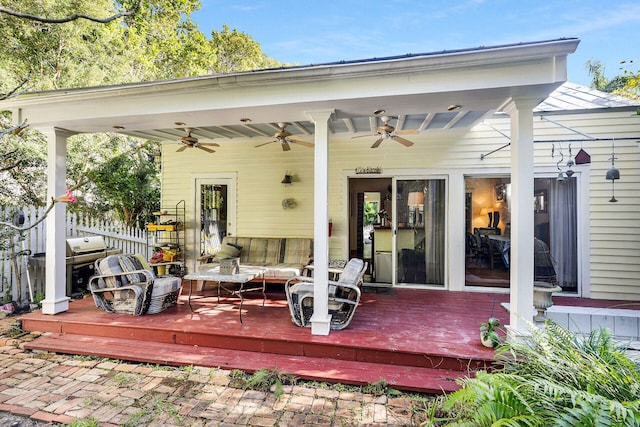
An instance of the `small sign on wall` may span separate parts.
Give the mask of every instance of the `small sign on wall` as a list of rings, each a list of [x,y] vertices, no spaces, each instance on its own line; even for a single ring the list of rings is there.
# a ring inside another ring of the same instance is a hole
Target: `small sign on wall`
[[[356,174],[382,174],[382,168],[380,167],[358,167],[354,170]]]

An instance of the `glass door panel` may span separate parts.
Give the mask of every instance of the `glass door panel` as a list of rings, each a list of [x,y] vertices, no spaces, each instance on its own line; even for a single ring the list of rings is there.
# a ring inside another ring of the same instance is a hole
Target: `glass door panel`
[[[446,187],[444,179],[416,179],[412,180],[396,180],[396,218],[397,230],[396,237],[397,283],[435,285],[443,286],[445,279],[445,237]]]
[[[200,255],[216,253],[220,248],[222,240],[227,234],[227,198],[228,190],[226,185],[206,184],[201,184],[199,189],[200,197]]]

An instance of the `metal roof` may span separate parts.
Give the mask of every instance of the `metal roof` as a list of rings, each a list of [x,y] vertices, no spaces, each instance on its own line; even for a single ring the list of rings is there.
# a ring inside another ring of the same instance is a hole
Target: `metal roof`
[[[616,108],[633,107],[640,107],[640,102],[617,95],[600,91],[592,88],[568,82],[565,82],[551,93],[549,97],[542,102],[535,108],[534,112],[552,112]]]

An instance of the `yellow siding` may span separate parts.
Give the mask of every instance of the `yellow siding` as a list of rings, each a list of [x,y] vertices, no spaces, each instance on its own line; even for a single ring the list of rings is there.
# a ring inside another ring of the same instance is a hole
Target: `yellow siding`
[[[218,140],[221,146],[214,155],[195,149],[176,154],[177,144],[165,145],[163,151],[162,204],[170,205],[181,199],[186,200],[188,226],[193,227],[193,198],[190,194],[192,175],[213,172],[237,172],[237,235],[258,236],[313,237],[313,149],[293,145],[290,152],[283,152],[277,143],[255,148],[260,141]],[[329,214],[333,221],[333,236],[330,240],[330,257],[346,257],[348,220],[343,202],[347,193],[344,177],[359,167],[381,167],[384,173],[392,169],[414,170],[422,173],[454,176],[504,173],[509,168],[511,160],[509,146],[481,160],[480,156],[506,144],[510,141],[485,124],[479,124],[468,133],[436,132],[405,136],[416,144],[409,148],[387,139],[378,149],[369,149],[376,137],[351,138],[344,135],[332,135],[330,141]],[[612,185],[603,178],[610,165],[611,141],[571,143],[574,157],[581,147],[590,154],[592,163],[582,167],[589,170],[588,213],[590,232],[588,239],[591,257],[588,261],[589,278],[583,278],[584,283],[590,283],[592,298],[638,299],[640,294],[640,145],[634,141],[616,141],[616,167],[620,170],[621,178],[614,186],[618,203],[609,203]],[[640,118],[628,112],[607,113],[599,112],[589,114],[555,115],[550,118],[594,137],[602,138],[640,136]],[[534,121],[535,139],[576,139],[582,136],[536,117]],[[534,158],[537,170],[554,171],[558,157],[551,159],[551,143],[536,143]],[[510,134],[509,118],[502,118],[487,121],[502,132]],[[283,198],[295,198],[297,208],[284,210],[280,204]],[[286,171],[293,175],[295,181],[287,187],[280,183]],[[566,160],[568,156],[568,143],[555,143],[556,155],[561,145]],[[452,212],[448,221],[458,221],[460,212]],[[313,142],[313,135],[303,138]]]

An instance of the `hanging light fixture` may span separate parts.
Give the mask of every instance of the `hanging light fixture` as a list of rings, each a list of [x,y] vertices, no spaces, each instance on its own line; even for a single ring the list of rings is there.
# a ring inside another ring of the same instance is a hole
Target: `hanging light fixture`
[[[615,159],[617,159],[615,156],[615,142],[616,141],[612,140],[612,154],[609,160],[611,160],[611,168],[607,170],[606,175],[606,180],[610,180],[612,183],[612,196],[609,202],[615,202],[619,201],[615,198],[614,188],[615,180],[620,179],[620,174],[619,170],[615,166]]]
[[[292,182],[292,177],[289,173],[285,173],[284,177],[281,182],[281,184],[286,185],[291,184]]]
[[[568,168],[565,173],[569,179],[570,178],[574,175],[575,172],[570,168],[575,164],[575,163],[572,156],[571,144],[569,144],[569,159],[566,164],[567,168]]]

